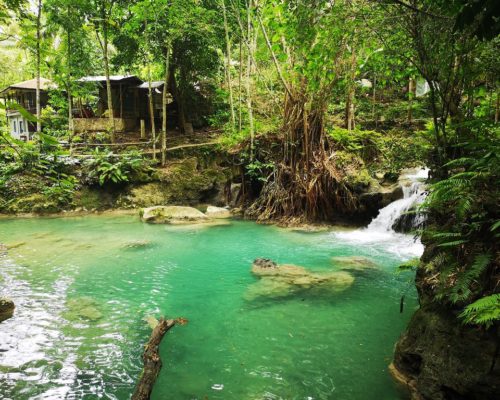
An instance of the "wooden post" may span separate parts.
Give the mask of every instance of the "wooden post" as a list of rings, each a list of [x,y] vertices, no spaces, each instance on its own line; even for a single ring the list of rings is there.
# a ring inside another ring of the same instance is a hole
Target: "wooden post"
[[[122,85],[120,82],[119,89],[120,105],[120,117],[122,120],[123,116],[123,104],[122,89]]]
[[[143,118],[142,120],[141,118],[140,123],[141,139],[145,139],[145,122]]]

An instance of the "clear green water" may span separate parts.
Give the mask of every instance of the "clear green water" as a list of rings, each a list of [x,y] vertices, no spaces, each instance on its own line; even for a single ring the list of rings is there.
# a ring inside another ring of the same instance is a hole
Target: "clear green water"
[[[0,399],[128,399],[141,369],[142,346],[151,332],[143,318],[149,315],[188,318],[188,325],[175,327],[166,335],[161,348],[163,366],[152,399],[366,399],[389,400],[401,398],[387,371],[394,343],[404,328],[415,306],[415,294],[410,290],[404,314],[399,313],[399,298],[409,285],[409,277],[396,275],[394,269],[404,257],[390,252],[382,245],[353,245],[336,238],[335,233],[301,233],[236,220],[226,227],[174,227],[143,224],[132,216],[97,216],[81,218],[0,220],[0,241],[16,247],[0,258],[0,294],[13,298],[17,305],[15,318],[0,323]],[[378,264],[378,269],[354,273],[354,284],[344,292],[304,291],[280,298],[248,297],[248,292],[257,280],[249,271],[255,257],[266,257],[320,271],[330,271],[340,267],[332,264],[331,256],[364,255]],[[139,240],[145,246],[130,246]]]

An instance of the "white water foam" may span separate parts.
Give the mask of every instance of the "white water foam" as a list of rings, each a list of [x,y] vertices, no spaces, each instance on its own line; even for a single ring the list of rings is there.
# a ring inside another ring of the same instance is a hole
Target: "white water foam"
[[[419,257],[423,252],[423,246],[419,239],[411,235],[398,233],[393,230],[393,226],[400,216],[408,212],[412,207],[421,203],[425,198],[424,180],[428,177],[429,169],[422,169],[414,173],[402,176],[401,183],[402,181],[403,198],[391,203],[379,211],[377,217],[373,219],[369,225],[365,228],[347,232],[339,232],[335,233],[336,238],[356,244],[381,247],[381,246],[388,251],[396,254],[405,259],[409,257]],[[417,214],[415,217],[414,226],[420,225],[423,221],[424,216]]]

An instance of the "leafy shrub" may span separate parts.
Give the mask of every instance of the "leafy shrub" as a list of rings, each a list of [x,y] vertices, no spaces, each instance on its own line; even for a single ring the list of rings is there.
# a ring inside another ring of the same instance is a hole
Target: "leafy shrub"
[[[362,130],[356,129],[349,131],[347,129],[335,127],[328,130],[328,136],[333,142],[333,146],[338,150],[353,153],[360,156],[372,172],[376,170],[393,175],[398,175],[401,169],[411,167],[422,165],[427,158],[430,147],[427,136],[430,135],[426,132],[418,132],[409,134],[397,130],[393,130],[383,133],[367,130]]]
[[[274,167],[274,163],[270,162],[262,162],[258,160],[254,160],[246,165],[246,172],[249,177],[258,181],[266,182],[271,172]]]
[[[142,157],[141,153],[137,151],[131,151],[121,154],[114,153],[111,151],[104,151],[97,149],[93,152],[92,157],[85,163],[85,167],[87,179],[87,183],[92,184],[98,184],[102,186],[107,183],[116,184],[122,184],[128,182],[133,178],[143,181],[148,180],[153,170],[149,161]]]
[[[424,267],[431,277],[427,283],[433,286],[436,300],[463,308],[462,317],[468,323],[488,325],[494,319],[500,319],[500,303],[493,299],[481,301],[480,298],[497,295],[499,290],[496,280],[499,273],[497,241],[500,234],[500,222],[497,205],[500,184],[499,159],[498,128],[488,129],[483,136],[456,146],[454,151],[462,156],[447,163],[444,167],[450,172],[449,177],[432,185],[429,196],[423,206],[437,221],[425,231],[426,240],[431,242],[436,250]]]

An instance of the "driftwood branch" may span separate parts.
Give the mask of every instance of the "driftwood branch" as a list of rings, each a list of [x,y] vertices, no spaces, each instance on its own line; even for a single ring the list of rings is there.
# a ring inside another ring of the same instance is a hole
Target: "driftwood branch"
[[[153,330],[149,340],[145,346],[145,350],[143,356],[144,367],[141,375],[131,399],[132,400],[149,400],[154,385],[162,365],[159,352],[159,346],[164,335],[170,329],[176,324],[177,320],[161,318],[158,322],[158,324]]]

